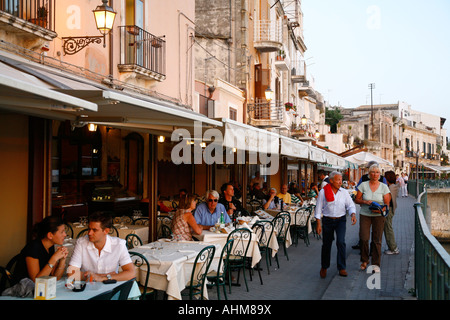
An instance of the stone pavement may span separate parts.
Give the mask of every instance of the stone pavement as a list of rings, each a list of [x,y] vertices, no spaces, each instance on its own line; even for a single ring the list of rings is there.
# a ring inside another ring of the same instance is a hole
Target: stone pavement
[[[398,197],[398,208],[393,220],[393,225],[397,243],[400,251],[400,255],[382,255],[380,274],[370,274],[359,270],[360,262],[359,250],[351,249],[359,240],[359,214],[357,224],[352,226],[348,218],[347,223],[346,241],[347,249],[347,267],[348,277],[342,277],[338,275],[336,265],[336,249],[334,243],[331,258],[331,263],[326,279],[321,279],[319,275],[320,265],[320,256],[322,241],[315,238],[310,233],[310,246],[306,246],[301,238],[297,247],[293,245],[288,248],[289,261],[285,258],[283,250],[278,253],[280,268],[276,270],[276,263],[273,258],[269,276],[267,272],[264,257],[261,261],[263,284],[261,286],[257,270],[253,274],[253,281],[248,281],[249,291],[247,293],[241,273],[241,287],[232,287],[232,293],[227,295],[229,300],[412,300],[416,299],[407,291],[414,287],[414,207],[415,200],[412,196],[405,198]],[[216,289],[212,288],[208,290],[211,301],[217,298]],[[383,235],[382,253],[388,248]],[[223,299],[223,291],[220,298]]]

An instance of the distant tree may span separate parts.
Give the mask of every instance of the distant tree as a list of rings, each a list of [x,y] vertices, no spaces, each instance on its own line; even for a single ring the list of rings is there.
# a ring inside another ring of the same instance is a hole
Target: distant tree
[[[328,125],[330,125],[330,129],[331,133],[336,133],[337,131],[337,125],[339,122],[343,117],[340,110],[338,109],[332,109],[326,108],[325,119],[325,123]]]

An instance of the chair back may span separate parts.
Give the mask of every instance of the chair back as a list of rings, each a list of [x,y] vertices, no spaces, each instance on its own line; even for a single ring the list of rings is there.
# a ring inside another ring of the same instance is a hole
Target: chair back
[[[147,259],[141,254],[136,252],[130,251],[129,252],[132,261],[136,268],[139,275],[140,277],[141,273],[141,267],[147,268],[146,269],[146,276],[144,282],[139,276],[139,281],[142,287],[143,287],[143,291],[141,295],[141,298],[145,297],[147,291],[147,287],[150,273],[150,265]]]
[[[111,236],[115,237],[119,237],[119,233],[116,227],[114,226],[113,225],[110,229],[109,233],[107,233]]]
[[[158,237],[158,239],[163,238],[165,238],[170,239],[172,236],[172,232],[169,226],[162,224],[161,227],[161,232]]]
[[[65,223],[64,222],[65,231],[67,235],[67,237],[72,238],[73,238],[73,230],[71,226],[69,225],[71,224]]]
[[[271,239],[273,232],[274,228],[272,222],[267,220],[261,220],[256,223],[253,226],[254,233],[258,235],[258,242],[260,249],[264,249],[263,250],[267,249]]]
[[[149,224],[149,218],[141,217],[143,218],[138,218],[133,221],[133,224],[136,225],[148,226]]]
[[[84,228],[86,229],[81,230],[77,235],[76,239],[80,238],[88,234],[89,229],[88,228]]]
[[[251,214],[252,214],[256,211],[262,208],[262,202],[256,199],[252,199],[247,202],[247,203],[249,207],[250,210],[249,210]]]
[[[88,300],[127,300],[134,281],[136,279],[132,279],[120,285],[111,290],[94,297]]]
[[[234,230],[229,234],[227,238],[227,243],[230,239],[234,239],[234,244],[232,248],[231,255],[238,257],[245,258],[247,254],[248,249],[250,245],[252,235],[252,231],[246,228],[240,228]]]
[[[157,216],[157,234],[158,238],[162,238],[165,231],[166,232],[167,232],[167,228],[166,230],[163,230],[163,226],[167,226],[170,230],[170,227],[172,223],[172,218],[171,218],[168,216]]]
[[[311,211],[309,207],[307,208],[299,208],[295,213],[295,217],[294,222],[295,226],[307,226],[311,215]]]
[[[18,282],[17,281],[14,276],[15,269],[17,265],[17,263],[20,257],[20,253],[16,255],[7,263],[8,264],[4,267],[0,267],[0,294],[6,289],[16,284]]]
[[[228,267],[228,263],[230,254],[233,246],[234,240],[235,239],[229,239],[223,248],[221,253],[221,257],[219,261],[218,267],[218,271],[217,273],[218,275],[225,274],[226,271]]]
[[[132,249],[135,247],[143,245],[143,243],[139,236],[135,234],[131,234],[131,233],[125,237],[126,245],[128,250]]]
[[[202,249],[196,257],[194,262],[192,271],[191,276],[189,290],[189,294],[190,300],[196,294],[200,294],[203,301],[204,297],[203,291],[205,287],[205,282],[209,268],[214,257],[216,247],[212,245],[206,247]]]
[[[279,214],[272,220],[274,231],[275,231],[277,235],[277,239],[280,241],[284,241],[286,239],[286,235],[289,229],[290,221],[290,214],[286,215],[287,214]]]

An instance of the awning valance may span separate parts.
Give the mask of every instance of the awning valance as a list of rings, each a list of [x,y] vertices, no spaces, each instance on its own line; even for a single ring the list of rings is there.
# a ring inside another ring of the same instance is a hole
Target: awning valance
[[[325,163],[327,162],[326,157],[327,152],[318,148],[313,146],[309,146],[309,159],[312,161],[316,162]]]
[[[222,119],[223,122],[224,138],[223,146],[230,148],[235,148],[239,150],[245,150],[250,152],[254,152],[268,154],[279,154],[279,135],[266,130],[260,129],[229,119]]]
[[[296,158],[307,159],[309,158],[309,147],[306,143],[286,137],[280,135],[281,149],[280,153],[283,155],[292,157]]]

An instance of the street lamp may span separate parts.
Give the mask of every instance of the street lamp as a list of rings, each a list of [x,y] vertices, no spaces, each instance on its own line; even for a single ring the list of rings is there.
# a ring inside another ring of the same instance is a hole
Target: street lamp
[[[265,91],[265,97],[268,102],[270,102],[273,98],[273,92],[270,88],[269,86]]]
[[[68,55],[72,55],[80,51],[90,44],[92,43],[96,43],[100,44],[103,39],[103,47],[106,47],[106,35],[110,33],[113,27],[114,22],[116,14],[112,7],[108,6],[108,0],[102,0],[102,4],[98,6],[93,11],[97,29],[98,29],[102,36],[95,36],[73,37],[63,37],[63,47],[64,53]]]
[[[304,126],[306,126],[308,120],[304,114],[303,117],[301,119],[301,124]]]

